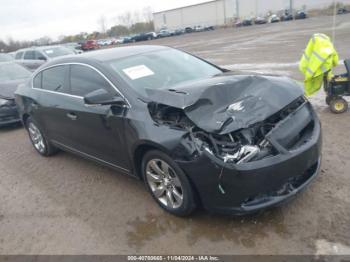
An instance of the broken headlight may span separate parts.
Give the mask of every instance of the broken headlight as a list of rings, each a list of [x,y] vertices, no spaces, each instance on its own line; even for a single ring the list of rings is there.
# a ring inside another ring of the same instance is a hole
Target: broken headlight
[[[274,150],[268,141],[264,137],[265,132],[260,128],[256,128],[251,128],[223,135],[209,134],[205,132],[201,131],[193,133],[194,138],[198,141],[200,141],[202,146],[206,152],[213,155],[222,160],[226,163],[233,163],[238,164],[245,163],[262,159],[270,155],[274,155]]]

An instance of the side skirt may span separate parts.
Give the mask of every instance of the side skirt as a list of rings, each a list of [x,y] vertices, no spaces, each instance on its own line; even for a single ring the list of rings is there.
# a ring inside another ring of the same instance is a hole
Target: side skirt
[[[130,176],[134,178],[139,179],[139,177],[131,172],[130,170],[124,168],[111,163],[98,158],[70,147],[63,144],[54,140],[49,141],[55,146],[60,149],[80,156],[86,159],[91,160],[95,162],[105,166],[111,168],[124,174]]]

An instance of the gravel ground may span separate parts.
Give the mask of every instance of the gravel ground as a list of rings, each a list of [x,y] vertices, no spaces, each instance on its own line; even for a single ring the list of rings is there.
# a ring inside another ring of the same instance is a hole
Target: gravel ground
[[[19,127],[0,129],[0,254],[7,254],[170,254],[350,254],[350,156],[349,152],[350,144],[347,132],[350,128],[350,114],[333,115],[324,104],[322,92],[311,99],[323,123],[324,147],[321,173],[305,192],[289,204],[253,216],[237,217],[227,217],[212,215],[199,211],[192,217],[183,219],[169,215],[157,207],[140,182],[68,153],[62,152],[51,158],[40,157],[33,149],[25,131]],[[297,69],[297,63],[312,33],[321,32],[331,34],[332,17],[319,17],[306,20],[236,29],[231,28],[156,40],[150,43],[174,46],[188,51],[231,69],[240,69],[261,72],[288,75],[298,80],[302,79]],[[336,31],[336,46],[342,59],[350,57],[350,15],[338,16]],[[344,68],[340,65],[337,71],[342,72]]]

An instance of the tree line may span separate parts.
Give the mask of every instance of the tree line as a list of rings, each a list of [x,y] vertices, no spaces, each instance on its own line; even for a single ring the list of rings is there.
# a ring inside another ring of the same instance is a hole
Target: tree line
[[[144,7],[141,11],[129,12],[119,15],[113,19],[114,21],[114,25],[108,28],[107,20],[103,15],[96,21],[100,29],[93,32],[82,32],[72,35],[63,35],[58,37],[58,40],[52,40],[49,36],[44,36],[38,39],[31,41],[23,41],[15,40],[11,37],[5,40],[0,38],[0,52],[12,52],[22,48],[34,46],[61,44],[72,42],[81,42],[92,39],[100,39],[112,37],[116,38],[121,36],[125,36],[145,32],[155,31],[154,29],[152,10],[150,7]]]

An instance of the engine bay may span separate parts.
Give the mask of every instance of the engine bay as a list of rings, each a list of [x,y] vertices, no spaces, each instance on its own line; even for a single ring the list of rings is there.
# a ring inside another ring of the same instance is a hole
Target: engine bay
[[[220,159],[224,162],[238,164],[260,160],[270,156],[274,156],[279,153],[266,138],[267,134],[272,130],[284,119],[294,112],[306,102],[305,97],[300,97],[275,114],[269,117],[264,121],[256,123],[246,128],[235,131],[230,133],[224,134],[209,133],[197,127],[186,115],[184,110],[156,103],[149,103],[149,110],[152,117],[155,122],[161,125],[166,125],[175,128],[187,130],[189,135],[189,139],[195,144],[198,151],[204,151]]]

